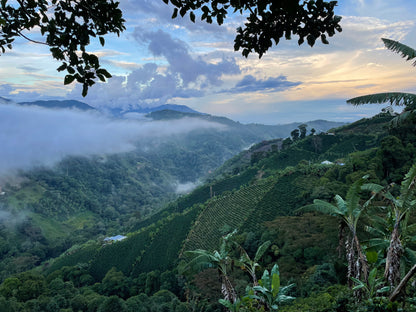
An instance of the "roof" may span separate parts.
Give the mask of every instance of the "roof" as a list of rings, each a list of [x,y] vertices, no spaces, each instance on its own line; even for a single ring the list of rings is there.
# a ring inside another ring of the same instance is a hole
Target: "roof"
[[[121,235],[117,235],[112,237],[107,237],[103,240],[106,241],[120,241],[126,238],[126,236]]]

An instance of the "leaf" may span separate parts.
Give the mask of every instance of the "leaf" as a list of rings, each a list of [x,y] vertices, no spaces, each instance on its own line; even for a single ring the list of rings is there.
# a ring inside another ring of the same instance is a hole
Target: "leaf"
[[[105,39],[103,37],[99,37],[100,44],[103,46],[105,45]]]
[[[375,251],[367,251],[366,254],[367,260],[369,264],[373,264],[377,262],[378,258],[378,253]]]
[[[64,79],[64,85],[67,85],[71,83],[75,80],[75,75],[66,75]]]
[[[307,36],[307,41],[308,43],[311,47],[315,44],[316,38],[312,35],[311,34]]]
[[[382,39],[382,40],[386,47],[390,50],[394,52],[398,53],[404,58],[406,58],[406,61],[412,60],[412,59],[416,58],[416,50],[406,45],[394,40],[383,38]],[[416,61],[411,65],[416,66]]]
[[[88,91],[88,85],[86,84],[83,85],[82,96],[85,97],[87,95]]]
[[[65,70],[67,68],[67,64],[65,63],[64,63],[59,67],[57,69],[58,72]]]
[[[380,93],[361,96],[357,97],[347,100],[347,103],[354,105],[371,104],[375,104],[388,103],[392,105],[401,106],[405,106],[410,105],[416,103],[416,94],[399,92],[388,92],[386,93]]]
[[[383,288],[377,290],[377,293],[381,293],[388,292],[391,290],[391,286],[386,286],[382,287]]]
[[[368,277],[368,282],[371,287],[375,284],[376,276],[377,272],[377,268],[375,268],[371,270]]]
[[[280,289],[280,277],[278,273],[274,273],[272,276],[271,290],[274,298],[277,297],[278,294]]]
[[[173,19],[177,17],[178,13],[178,9],[176,8],[175,7],[171,18]]]
[[[195,23],[195,15],[193,11],[191,11],[190,14],[190,20]]]
[[[97,74],[97,77],[101,80],[99,81],[105,82],[106,80],[104,76],[100,74]]]
[[[105,69],[101,68],[97,70],[96,73],[104,76],[107,78],[111,78],[113,76]]]
[[[326,38],[325,34],[322,34],[321,36],[321,40],[323,44],[329,44],[328,40]]]
[[[220,304],[221,304],[230,310],[232,310],[233,306],[233,304],[229,301],[224,299],[220,299],[218,300]]]
[[[253,261],[258,262],[260,259],[270,246],[271,245],[271,241],[267,241],[257,248],[256,254]]]
[[[333,216],[342,216],[343,214],[344,213],[335,206],[325,201],[317,199],[314,199],[314,204],[308,205],[305,206],[295,210],[295,212],[310,212],[314,211]]]

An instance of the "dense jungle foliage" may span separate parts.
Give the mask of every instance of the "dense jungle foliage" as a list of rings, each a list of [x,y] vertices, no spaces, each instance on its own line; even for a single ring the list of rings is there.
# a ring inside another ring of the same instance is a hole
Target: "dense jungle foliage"
[[[111,192],[111,187],[118,183],[145,183],[131,171],[111,173],[111,166],[98,168],[109,173],[106,179],[116,179],[107,185],[99,179],[95,179],[96,189],[104,188],[106,192],[90,192],[73,173],[65,171],[65,161],[60,165],[61,181],[52,175],[47,178],[60,187],[76,187],[77,198],[64,197],[56,191],[56,199],[45,212],[15,225],[28,237],[23,247],[38,248],[42,253],[28,266],[24,257],[35,257],[32,253],[15,252],[19,257],[9,259],[15,263],[20,260],[22,266],[17,273],[7,277],[3,272],[3,282],[0,286],[0,311],[273,311],[277,309],[284,311],[416,311],[414,276],[410,276],[404,288],[399,284],[415,266],[416,230],[413,222],[415,201],[414,192],[416,141],[413,119],[408,119],[397,127],[390,127],[391,115],[384,113],[333,130],[329,133],[293,133],[291,138],[261,142],[226,162],[207,181],[192,192],[166,204],[164,208],[151,215],[142,214],[124,221],[125,216],[135,212],[134,206],[122,205],[127,201],[135,202],[136,194]],[[26,182],[8,198],[10,204],[20,194],[25,196],[26,202],[41,203],[43,193],[35,190],[53,184],[37,171],[29,173],[45,184]],[[79,227],[70,234],[79,236],[78,240],[67,240],[67,249],[58,256],[48,244],[50,237],[64,237],[71,224]],[[97,206],[99,216],[104,203],[111,202],[105,227],[97,223],[91,211],[77,210],[84,201]],[[389,244],[394,228],[400,229],[399,259],[394,259]],[[1,250],[5,256],[10,252],[12,236],[3,225]],[[123,241],[105,243],[97,234],[127,234]],[[49,217],[62,218],[67,212],[66,227],[45,222]],[[392,264],[387,271],[394,272],[400,262],[398,277],[382,277],[387,263]],[[81,173],[87,175],[94,167],[87,169],[90,160],[81,160],[87,162]],[[162,205],[162,202],[141,202],[140,206]],[[85,230],[95,239],[81,241]],[[395,289],[403,289],[400,295],[389,299]],[[163,184],[158,184],[151,190],[156,193]],[[112,164],[109,156],[102,165]],[[49,247],[47,255],[41,244]],[[8,270],[5,262],[1,271]],[[150,176],[153,166],[146,170]],[[27,272],[34,264],[39,266]]]

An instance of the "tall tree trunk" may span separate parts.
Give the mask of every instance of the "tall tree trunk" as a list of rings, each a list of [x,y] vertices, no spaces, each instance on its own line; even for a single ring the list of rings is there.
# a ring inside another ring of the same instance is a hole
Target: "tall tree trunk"
[[[354,235],[354,239],[356,244],[357,254],[358,252],[358,257],[357,262],[359,263],[360,267],[360,272],[362,272],[362,279],[366,284],[368,280],[368,262],[366,256],[362,251],[362,249],[357,235]]]
[[[391,295],[390,294],[389,300],[393,302],[394,300],[395,302],[397,298],[401,292],[405,287],[407,283],[410,279],[416,272],[416,263],[409,271],[403,279],[395,289]]]
[[[224,297],[224,299],[229,301],[233,303],[235,303],[237,299],[237,295],[235,290],[231,282],[227,276],[223,274],[222,279],[221,291]]]
[[[384,276],[392,287],[396,285],[400,282],[400,258],[403,252],[403,248],[400,239],[399,228],[399,224],[396,224],[391,235],[390,244],[387,253],[385,269]]]
[[[351,277],[355,277],[354,255],[354,251],[351,245],[353,243],[348,240],[345,241],[346,255],[348,268],[347,266],[347,280],[348,286],[351,288],[353,285],[353,281],[352,283]]]

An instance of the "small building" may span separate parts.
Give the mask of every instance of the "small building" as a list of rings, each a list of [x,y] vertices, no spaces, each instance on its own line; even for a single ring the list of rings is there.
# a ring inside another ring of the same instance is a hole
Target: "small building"
[[[127,236],[119,235],[115,235],[117,236],[110,237],[106,237],[104,240],[105,243],[109,243],[121,241],[125,239],[126,237]]]

